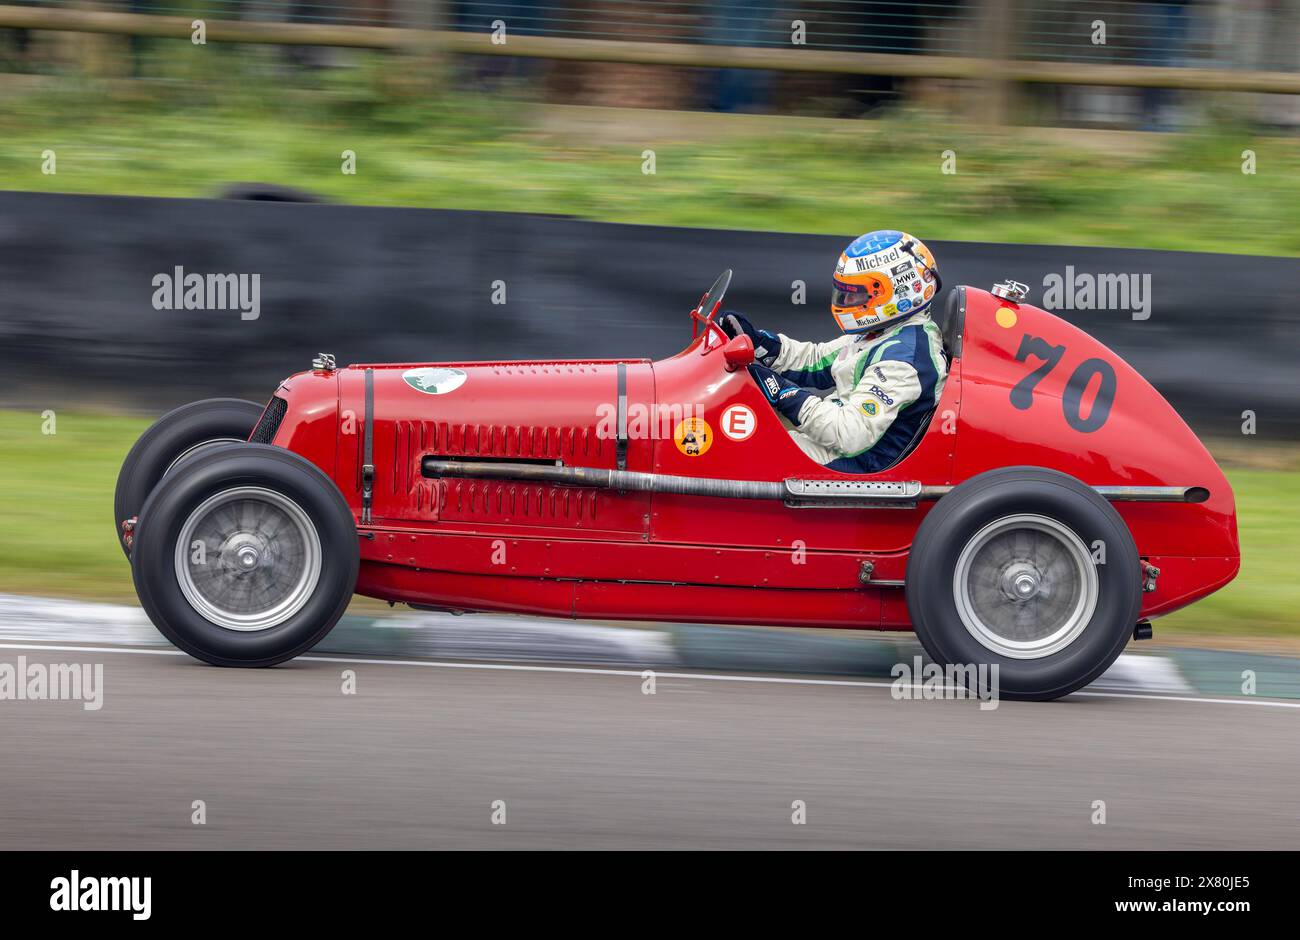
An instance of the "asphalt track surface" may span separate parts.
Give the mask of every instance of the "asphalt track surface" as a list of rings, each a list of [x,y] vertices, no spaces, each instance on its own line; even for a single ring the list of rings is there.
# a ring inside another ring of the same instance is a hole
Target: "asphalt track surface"
[[[0,751],[5,755],[0,813],[0,849],[271,848],[345,849],[616,848],[871,848],[1294,849],[1300,842],[1295,783],[1300,765],[1295,704],[1091,693],[1052,703],[1003,703],[990,712],[972,701],[899,701],[884,682],[660,673],[655,695],[644,695],[638,671],[311,657],[269,670],[214,669],[172,651],[15,645],[0,649],[0,662],[94,662],[104,664],[104,707],[91,713],[76,702],[0,702]],[[341,694],[343,670],[356,670],[356,695]],[[191,824],[193,801],[206,801],[207,824]],[[807,805],[807,824],[791,824],[793,800]],[[506,823],[491,823],[495,800],[505,800]],[[1106,801],[1106,824],[1093,824],[1096,800]]]

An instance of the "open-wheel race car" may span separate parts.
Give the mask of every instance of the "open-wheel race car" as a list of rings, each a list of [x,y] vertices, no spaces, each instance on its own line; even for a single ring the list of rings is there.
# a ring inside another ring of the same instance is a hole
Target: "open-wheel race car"
[[[508,612],[565,617],[914,631],[933,660],[946,666],[998,665],[1002,698],[1051,699],[1085,686],[1110,666],[1130,638],[1150,635],[1150,621],[1227,585],[1240,568],[1233,493],[1216,463],[1171,406],[1124,361],[1084,332],[1025,301],[1014,281],[993,291],[956,287],[938,316],[951,371],[935,409],[894,465],[867,476],[828,471],[803,453],[746,369],[755,354],[748,337],[731,338],[715,323],[730,276],[726,271],[693,309],[694,340],[669,359],[415,363],[338,366],[328,354],[283,382],[266,407],[229,398],[193,403],[163,416],[130,451],[119,478],[114,511],[141,603],[160,631],[180,649],[214,665],[267,666],[292,658],[322,640],[356,593],[427,609]]]

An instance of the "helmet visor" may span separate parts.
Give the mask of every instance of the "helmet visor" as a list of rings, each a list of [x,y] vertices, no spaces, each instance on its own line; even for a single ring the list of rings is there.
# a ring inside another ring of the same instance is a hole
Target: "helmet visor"
[[[864,286],[841,281],[833,278],[832,305],[837,307],[846,308],[857,307],[867,305],[875,295]]]

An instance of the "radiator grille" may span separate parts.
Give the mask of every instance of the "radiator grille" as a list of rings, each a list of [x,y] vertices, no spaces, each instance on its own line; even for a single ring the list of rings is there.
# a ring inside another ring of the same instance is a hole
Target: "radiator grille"
[[[271,444],[287,411],[287,402],[279,396],[274,396],[270,401],[262,416],[253,431],[249,440],[252,443]]]

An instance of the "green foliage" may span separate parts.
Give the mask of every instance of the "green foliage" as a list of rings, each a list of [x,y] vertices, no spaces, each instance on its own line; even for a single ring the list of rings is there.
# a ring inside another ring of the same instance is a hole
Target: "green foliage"
[[[1277,636],[1300,637],[1300,580],[1295,579],[1292,561],[1300,550],[1300,472],[1287,471],[1240,470],[1227,472],[1236,498],[1243,567],[1237,578],[1219,593],[1155,622],[1156,638],[1163,633],[1200,633],[1230,636]]]
[[[15,535],[0,545],[0,592],[128,600],[134,596],[129,566],[115,541],[112,504],[117,471],[132,443],[150,423],[143,419],[59,412],[55,417],[55,434],[43,434],[45,422],[39,410],[24,412],[0,410],[0,451],[6,456],[0,463],[0,514]]]
[[[472,62],[455,75],[414,57],[352,53],[341,68],[291,66],[283,49],[266,46],[240,52],[212,45],[200,55],[170,53],[153,59],[148,79],[110,83],[61,78],[0,108],[0,180],[16,189],[188,197],[210,195],[224,182],[256,181],[301,187],[340,202],[555,213],[619,222],[850,234],[883,226],[905,228],[926,238],[1122,246],[1300,256],[1300,143],[1228,125],[1192,134],[1095,136],[1017,130],[981,133],[914,110],[875,120],[834,122],[766,119],[708,122],[726,130],[708,137],[685,130],[666,135],[642,129],[634,112],[607,133],[576,134],[545,119],[515,80],[495,80],[493,95],[445,90],[477,83]],[[58,174],[42,175],[40,154],[50,148],[58,154]],[[641,151],[656,150],[657,174],[641,174]],[[357,152],[357,175],[339,172],[344,149]],[[1257,153],[1257,174],[1241,173],[1242,150]],[[941,173],[941,153],[956,153],[957,174]]]

